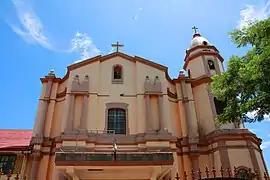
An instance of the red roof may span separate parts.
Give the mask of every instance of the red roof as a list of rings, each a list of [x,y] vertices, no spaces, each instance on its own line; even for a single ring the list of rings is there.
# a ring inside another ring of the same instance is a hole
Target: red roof
[[[13,129],[15,130],[9,129],[0,129],[0,152],[1,150],[12,149],[18,149],[18,150],[22,148],[22,149],[29,146],[30,141],[32,137],[33,130],[19,130]]]

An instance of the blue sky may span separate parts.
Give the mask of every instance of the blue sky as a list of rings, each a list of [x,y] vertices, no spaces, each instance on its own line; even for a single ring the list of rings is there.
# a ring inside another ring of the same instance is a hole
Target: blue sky
[[[61,77],[65,74],[67,66],[81,59],[99,54],[105,55],[112,51],[110,44],[119,41],[126,46],[120,51],[132,55],[138,55],[169,67],[169,73],[171,77],[176,77],[183,66],[185,51],[189,46],[193,32],[191,27],[195,25],[199,28],[199,32],[218,48],[222,56],[227,61],[231,55],[243,55],[247,48],[238,49],[231,41],[227,33],[235,28],[242,28],[247,20],[264,19],[270,15],[270,0],[225,0],[221,1],[213,0],[196,1],[168,0],[164,1],[150,0],[129,0],[101,0],[97,1],[83,0],[45,0],[0,0],[0,38],[2,43],[0,50],[2,68],[0,72],[2,83],[2,88],[0,88],[1,98],[0,120],[1,120],[0,128],[12,128],[29,129],[33,127],[41,85],[39,78],[47,74],[50,69],[54,69],[57,75]],[[270,120],[266,117],[265,122],[246,125],[264,141],[262,146],[268,166],[270,165],[270,131],[269,133]]]

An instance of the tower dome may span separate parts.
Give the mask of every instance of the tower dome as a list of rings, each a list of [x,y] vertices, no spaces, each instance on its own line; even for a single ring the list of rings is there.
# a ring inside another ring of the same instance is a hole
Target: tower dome
[[[210,43],[206,38],[201,36],[199,33],[195,33],[193,36],[193,38],[190,45],[190,49],[196,46],[205,45],[210,45]]]

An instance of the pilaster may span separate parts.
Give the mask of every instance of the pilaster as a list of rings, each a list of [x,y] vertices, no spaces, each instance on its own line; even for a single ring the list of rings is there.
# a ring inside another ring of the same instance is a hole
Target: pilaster
[[[163,113],[163,105],[162,107],[163,103],[163,97],[164,96],[160,95],[158,97],[158,106],[159,120],[158,118],[159,122],[159,130],[161,131],[165,130],[165,127]]]
[[[143,95],[138,95],[137,98],[137,113],[138,111],[137,115],[138,119],[137,124],[138,133],[144,133],[147,129],[147,125],[146,110],[145,99]]]
[[[68,105],[69,106],[68,110],[68,114],[67,119],[66,130],[64,131],[71,131],[73,130],[73,126],[74,122],[73,123],[74,116],[75,100],[75,96],[74,94],[70,94],[70,101]]]
[[[87,119],[87,109],[88,101],[88,97],[87,95],[83,95],[82,110],[81,114],[80,129],[87,129],[86,121]]]
[[[71,97],[70,93],[67,93],[66,96],[65,101],[65,105],[63,111],[63,115],[61,127],[61,132],[63,132],[70,127],[67,126],[69,126],[68,121],[69,117],[69,113],[70,105]]]
[[[151,119],[150,110],[150,95],[148,94],[145,95],[146,107],[146,131],[152,130],[150,126],[151,126],[151,122],[149,121],[151,121],[150,117]]]
[[[98,96],[95,94],[91,95],[90,94],[87,100],[88,101],[87,105],[88,104],[90,108],[87,108],[86,114],[87,112],[86,122],[87,126],[85,127],[88,129],[98,129],[98,124],[96,123],[98,123],[97,119],[99,119],[99,113],[97,113],[99,109],[99,105]]]

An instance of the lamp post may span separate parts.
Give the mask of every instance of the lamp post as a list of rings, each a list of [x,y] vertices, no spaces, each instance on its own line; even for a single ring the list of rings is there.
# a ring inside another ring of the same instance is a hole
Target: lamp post
[[[176,177],[175,178],[176,180],[180,180],[180,178],[179,173],[176,173]]]
[[[114,140],[113,146],[114,160],[115,162],[116,160],[117,150],[118,148],[117,147],[116,140]]]

